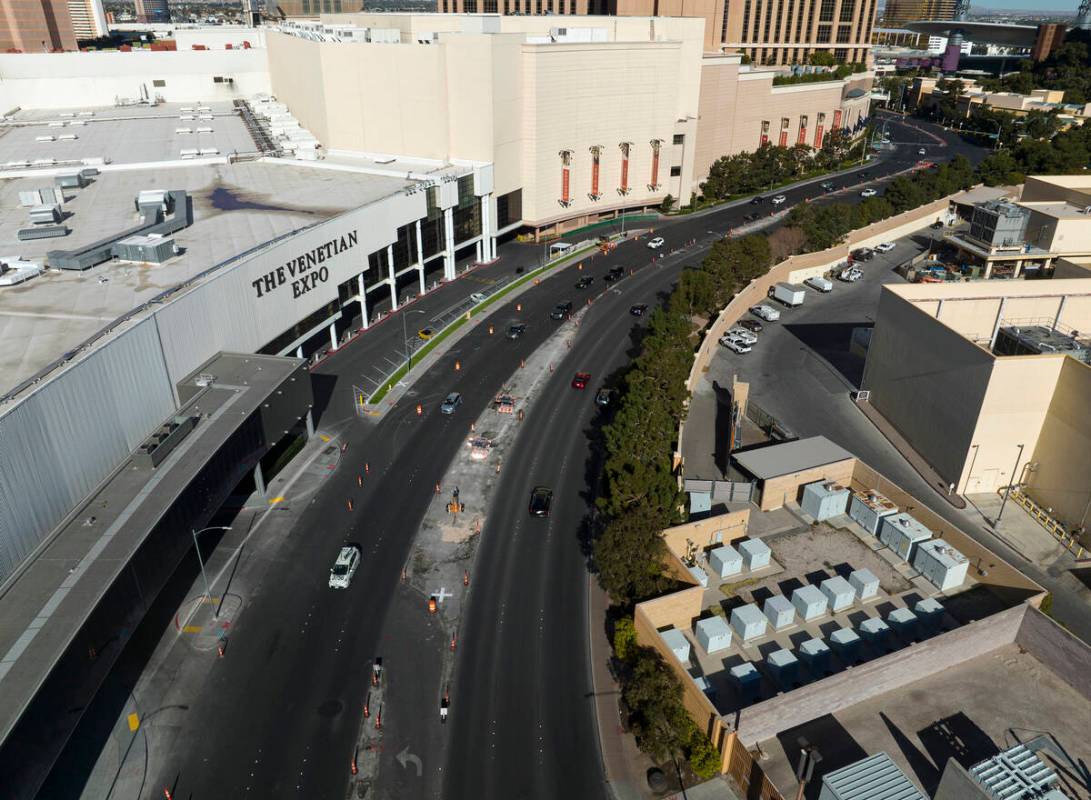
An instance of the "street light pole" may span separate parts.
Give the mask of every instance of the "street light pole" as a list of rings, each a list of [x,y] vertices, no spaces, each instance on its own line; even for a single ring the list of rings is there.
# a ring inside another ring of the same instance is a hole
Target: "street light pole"
[[[201,571],[206,589],[206,596],[210,604],[212,603],[212,596],[203,558],[200,552],[197,536],[210,530],[217,530],[228,531],[232,529],[228,526],[211,526],[195,532],[191,527],[191,532],[200,566]],[[214,619],[218,619],[218,610],[214,605],[213,609]]]
[[[407,366],[406,369],[407,373],[411,368],[411,362],[412,352],[409,347],[409,343],[406,326],[406,318],[409,313],[417,313],[422,314],[425,312],[418,310],[409,310],[403,308],[401,313],[403,330],[403,336],[404,348]]]

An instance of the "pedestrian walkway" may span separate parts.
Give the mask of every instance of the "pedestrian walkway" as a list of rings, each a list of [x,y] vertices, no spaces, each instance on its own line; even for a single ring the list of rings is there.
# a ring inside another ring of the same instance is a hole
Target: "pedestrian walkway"
[[[860,410],[895,448],[924,480],[945,500],[957,509],[966,509],[967,502],[929,465],[903,436],[867,401],[861,401],[856,404]]]

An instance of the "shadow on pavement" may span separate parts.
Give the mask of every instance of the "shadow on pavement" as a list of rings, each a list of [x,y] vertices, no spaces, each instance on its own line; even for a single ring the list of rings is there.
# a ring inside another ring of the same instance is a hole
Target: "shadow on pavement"
[[[841,374],[852,386],[858,388],[861,384],[865,359],[863,349],[854,350],[852,343],[853,331],[858,328],[871,329],[875,326],[870,320],[859,322],[837,323],[785,324],[784,328]]]
[[[816,764],[813,775],[807,786],[805,797],[809,800],[817,800],[822,788],[822,776],[867,757],[867,752],[833,715],[827,714],[812,721],[781,732],[777,737],[793,770],[799,762],[801,756],[800,737],[805,738],[809,744],[817,747],[822,759]]]

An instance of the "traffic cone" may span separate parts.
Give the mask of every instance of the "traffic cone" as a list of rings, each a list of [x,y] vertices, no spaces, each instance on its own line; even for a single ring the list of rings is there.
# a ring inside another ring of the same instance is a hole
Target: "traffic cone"
[[[429,613],[436,613],[438,608],[436,598],[433,596],[428,599],[428,609]]]
[[[456,650],[456,637],[453,633],[451,639],[450,644],[450,648],[452,652]]]
[[[382,705],[380,705],[377,713],[375,725],[376,730],[381,730],[382,726]]]
[[[463,582],[464,586],[468,586],[469,584],[469,575],[468,570],[464,571],[464,575]]]
[[[350,764],[351,775],[358,775],[357,755],[357,751],[354,751]]]
[[[346,503],[348,512],[349,511],[353,511],[354,505],[353,500],[350,498],[351,499],[347,499]]]
[[[370,690],[366,697],[365,702],[363,708],[363,715],[365,719],[370,717],[369,705],[370,697]]]
[[[369,463],[365,461],[364,470],[365,475],[369,474]]]
[[[357,481],[358,487],[362,487],[363,483],[363,476],[359,475],[357,477]]]

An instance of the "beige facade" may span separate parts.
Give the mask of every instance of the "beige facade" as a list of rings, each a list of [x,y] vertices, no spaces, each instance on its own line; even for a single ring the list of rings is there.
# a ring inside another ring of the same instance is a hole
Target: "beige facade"
[[[14,50],[26,53],[35,53],[76,49],[76,36],[66,0],[0,0],[0,52]]]
[[[902,434],[937,472],[961,493],[991,492],[1010,484],[1022,484],[1029,495],[1067,525],[1085,524],[1091,493],[1091,423],[1084,418],[1091,401],[1091,366],[1064,354],[996,356],[990,346],[1001,327],[1039,325],[1071,333],[1091,330],[1091,281],[1054,279],[1050,281],[1010,281],[943,285],[925,284],[884,287],[861,387],[870,391],[870,403]]]

